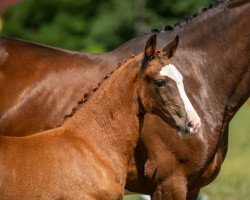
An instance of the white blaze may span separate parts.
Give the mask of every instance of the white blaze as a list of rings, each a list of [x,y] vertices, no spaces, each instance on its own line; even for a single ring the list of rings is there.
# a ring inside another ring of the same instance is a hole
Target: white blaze
[[[194,123],[194,128],[189,131],[193,132],[192,131],[200,126],[200,118],[195,110],[192,105],[186,94],[183,83],[183,78],[181,74],[174,65],[170,64],[169,64],[161,68],[160,74],[163,76],[166,76],[170,78],[176,82],[178,90],[179,90],[180,96],[183,101],[186,112],[189,119],[191,121]]]

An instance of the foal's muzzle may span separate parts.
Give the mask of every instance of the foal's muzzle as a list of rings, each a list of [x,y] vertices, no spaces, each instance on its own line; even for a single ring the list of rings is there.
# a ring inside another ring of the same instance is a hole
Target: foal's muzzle
[[[192,121],[188,121],[187,123],[182,123],[180,122],[176,124],[176,129],[182,133],[184,134],[195,133],[199,133],[200,127],[200,123],[196,123]]]

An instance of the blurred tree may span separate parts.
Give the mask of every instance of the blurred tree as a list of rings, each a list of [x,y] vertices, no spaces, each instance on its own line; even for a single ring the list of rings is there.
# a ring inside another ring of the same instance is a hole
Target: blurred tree
[[[11,36],[25,39],[63,48],[74,50],[82,50],[90,52],[99,52],[111,50],[117,47],[126,41],[141,33],[149,32],[151,28],[161,28],[166,25],[175,23],[181,19],[194,13],[200,8],[208,5],[213,0],[159,0],[156,2],[152,0],[97,0],[93,1],[89,0],[80,0],[76,1],[68,0],[24,0],[23,2],[10,8],[4,16],[4,20],[3,35]]]

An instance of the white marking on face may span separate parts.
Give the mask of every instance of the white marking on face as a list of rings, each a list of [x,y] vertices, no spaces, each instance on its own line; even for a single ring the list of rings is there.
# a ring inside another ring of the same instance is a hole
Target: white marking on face
[[[161,68],[160,75],[169,77],[170,78],[175,81],[180,94],[180,96],[184,104],[185,109],[188,117],[190,121],[191,121],[194,123],[194,127],[190,129],[190,132],[192,132],[196,129],[200,127],[200,118],[195,110],[192,105],[186,94],[183,83],[183,78],[181,74],[174,65],[170,64],[167,65]]]

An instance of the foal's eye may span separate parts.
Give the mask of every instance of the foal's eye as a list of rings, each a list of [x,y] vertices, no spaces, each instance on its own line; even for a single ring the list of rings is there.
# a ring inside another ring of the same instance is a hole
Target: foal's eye
[[[165,86],[165,82],[166,84],[165,80],[154,80],[154,82],[157,87],[161,87]]]

